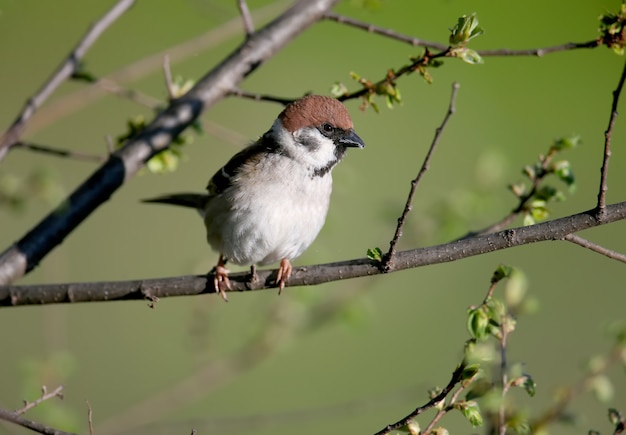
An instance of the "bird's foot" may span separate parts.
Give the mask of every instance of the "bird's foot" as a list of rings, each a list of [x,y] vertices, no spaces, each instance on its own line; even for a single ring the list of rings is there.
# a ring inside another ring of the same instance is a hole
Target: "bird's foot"
[[[285,286],[286,281],[288,280],[290,276],[292,271],[292,267],[290,261],[287,259],[281,259],[280,266],[277,273],[276,282],[278,285],[279,290],[278,294],[280,295]]]
[[[224,301],[228,301],[226,290],[231,290],[231,285],[228,276],[229,271],[225,267],[226,261],[221,255],[217,264],[214,269],[214,287],[216,292],[220,293],[220,294]]]

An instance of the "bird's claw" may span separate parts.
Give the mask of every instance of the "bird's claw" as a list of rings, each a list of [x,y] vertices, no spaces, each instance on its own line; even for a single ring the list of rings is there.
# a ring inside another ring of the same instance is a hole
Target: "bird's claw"
[[[280,266],[277,273],[276,282],[278,285],[279,290],[278,293],[280,295],[285,286],[286,282],[290,277],[292,270],[291,262],[287,259],[281,259]]]
[[[220,293],[220,294],[224,301],[228,301],[226,290],[231,290],[231,285],[228,276],[229,271],[222,264],[218,264],[215,268],[214,275],[214,287],[216,292]]]

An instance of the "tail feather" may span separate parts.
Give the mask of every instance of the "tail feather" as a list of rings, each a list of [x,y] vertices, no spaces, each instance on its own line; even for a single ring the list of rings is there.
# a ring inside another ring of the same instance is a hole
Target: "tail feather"
[[[146,199],[143,199],[142,202],[147,203],[156,203],[167,204],[191,208],[204,212],[209,196],[205,194],[187,193],[182,193],[180,194],[176,194],[166,195],[158,197]]]

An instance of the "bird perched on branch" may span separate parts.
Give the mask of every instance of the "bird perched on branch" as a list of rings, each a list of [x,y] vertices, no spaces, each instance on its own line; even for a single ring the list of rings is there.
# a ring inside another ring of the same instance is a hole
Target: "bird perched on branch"
[[[342,158],[349,147],[364,148],[364,142],[353,130],[353,123],[345,106],[334,98],[310,94],[286,106],[268,131],[257,141],[233,156],[211,179],[207,187],[208,194],[185,193],[168,195],[146,200],[145,202],[172,204],[197,209],[204,219],[209,245],[220,254],[214,273],[214,288],[227,301],[225,292],[230,286],[226,261],[239,265],[250,265],[255,280],[255,266],[280,262],[276,280],[280,294],[290,276],[292,268],[290,261],[303,253],[315,239],[324,224],[328,209],[332,187],[332,169]]]

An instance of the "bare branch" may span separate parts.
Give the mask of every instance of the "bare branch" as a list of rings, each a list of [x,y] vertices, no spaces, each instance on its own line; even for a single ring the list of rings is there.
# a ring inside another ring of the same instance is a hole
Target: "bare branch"
[[[290,99],[263,94],[254,93],[246,91],[237,88],[232,90],[229,95],[252,100],[257,101],[262,101],[273,102],[281,104],[285,106],[297,99]]]
[[[93,420],[93,412],[89,401],[86,401],[87,406],[88,410],[88,421],[89,433],[90,435],[94,435]]]
[[[31,430],[38,433],[48,435],[77,435],[72,433],[59,430],[49,427],[37,422],[23,418],[15,413],[0,408],[0,419],[7,421]]]
[[[614,126],[618,113],[617,109],[620,95],[626,78],[626,64],[625,62],[617,87],[613,92],[613,99],[608,127],[605,133],[604,155],[601,170],[601,178],[597,205],[598,211],[600,214],[604,213],[606,202],[606,193],[608,189],[607,183],[608,173],[608,165],[611,154],[610,145]]]
[[[512,50],[510,49],[503,49],[481,50],[477,52],[483,57],[494,56],[534,56],[541,57],[545,55],[565,51],[577,49],[586,49],[600,47],[600,41],[596,39],[585,42],[577,43],[567,43],[559,45],[540,48]]]
[[[133,5],[135,0],[119,0],[102,18],[94,23],[68,56],[61,64],[53,74],[43,85],[39,91],[29,99],[21,112],[8,130],[0,138],[0,161],[6,154],[8,148],[18,141],[25,125],[35,112],[54,91],[80,67],[80,61],[89,49],[109,26],[114,22]]]
[[[396,247],[399,240],[402,235],[402,230],[408,215],[412,208],[413,199],[417,188],[424,174],[429,168],[429,164],[432,156],[442,134],[450,118],[456,112],[455,104],[459,86],[458,82],[453,82],[449,105],[445,116],[441,124],[436,130],[435,135],[421,167],[415,179],[411,180],[411,188],[403,211],[398,221],[395,233],[391,241],[389,250],[385,256],[382,267],[384,271],[388,271],[396,252]]]
[[[456,241],[447,244],[397,252],[392,262],[391,271],[397,271],[454,261],[495,251],[543,241],[561,240],[568,234],[626,219],[626,202],[606,206],[604,216],[598,216],[595,209],[530,226],[514,228],[499,232]],[[138,300],[203,294],[215,292],[212,275],[202,275],[114,282],[98,282],[13,286],[0,286],[0,307],[7,306],[125,300]],[[292,287],[314,285],[347,279],[382,274],[380,263],[364,258],[351,260],[310,266],[295,267],[287,284]],[[276,270],[257,270],[258,281],[250,284],[248,272],[229,275],[232,291],[245,291],[275,288]]]
[[[250,13],[249,9],[245,0],[238,0],[237,2],[239,10],[241,14],[246,35],[248,38],[254,31],[254,25]]]
[[[24,406],[21,408],[14,411],[14,412],[18,416],[23,414],[29,410],[37,406],[41,403],[52,398],[57,397],[63,400],[63,394],[62,392],[64,387],[61,385],[51,392],[48,392],[46,386],[42,386],[42,396],[32,402],[24,401]]]
[[[426,41],[418,38],[401,34],[393,30],[384,28],[367,23],[345,16],[332,12],[327,12],[324,16],[325,19],[339,23],[348,25],[367,31],[367,32],[384,36],[403,42],[407,43],[413,46],[420,46],[442,51],[447,49],[448,45],[435,42]]]
[[[15,149],[22,149],[47,154],[52,156],[68,158],[85,161],[98,162],[102,162],[106,159],[104,156],[57,148],[45,145],[41,145],[27,142],[16,142],[12,148]]]
[[[163,59],[163,69],[166,87],[170,100],[174,99],[176,96],[174,91],[174,87],[173,82],[170,66],[169,56],[167,54]]]
[[[568,241],[583,247],[612,259],[622,262],[626,263],[626,255],[609,249],[594,243],[577,235],[573,234],[567,234],[562,240]]]
[[[448,49],[448,45],[436,42],[428,41],[418,38],[402,34],[390,29],[383,28],[369,23],[364,22],[332,12],[328,12],[323,16],[326,19],[358,28],[366,31],[370,33],[381,35],[396,40],[407,43],[413,46],[418,46],[443,51]],[[568,43],[541,48],[513,50],[509,49],[498,49],[477,51],[482,56],[535,56],[540,57],[548,54],[575,49],[590,48],[594,48],[602,44],[598,38],[590,41],[578,43]]]
[[[322,15],[339,0],[300,0],[280,16],[252,35],[221,63],[204,77],[185,95],[173,101],[143,130],[119,149],[60,205],[15,244],[0,254],[0,285],[12,282],[30,271],[89,215],[127,181],[133,177],[150,157],[167,148],[178,135],[197,120],[202,112],[211,107],[227,95],[244,79],[289,42],[322,17]]]

